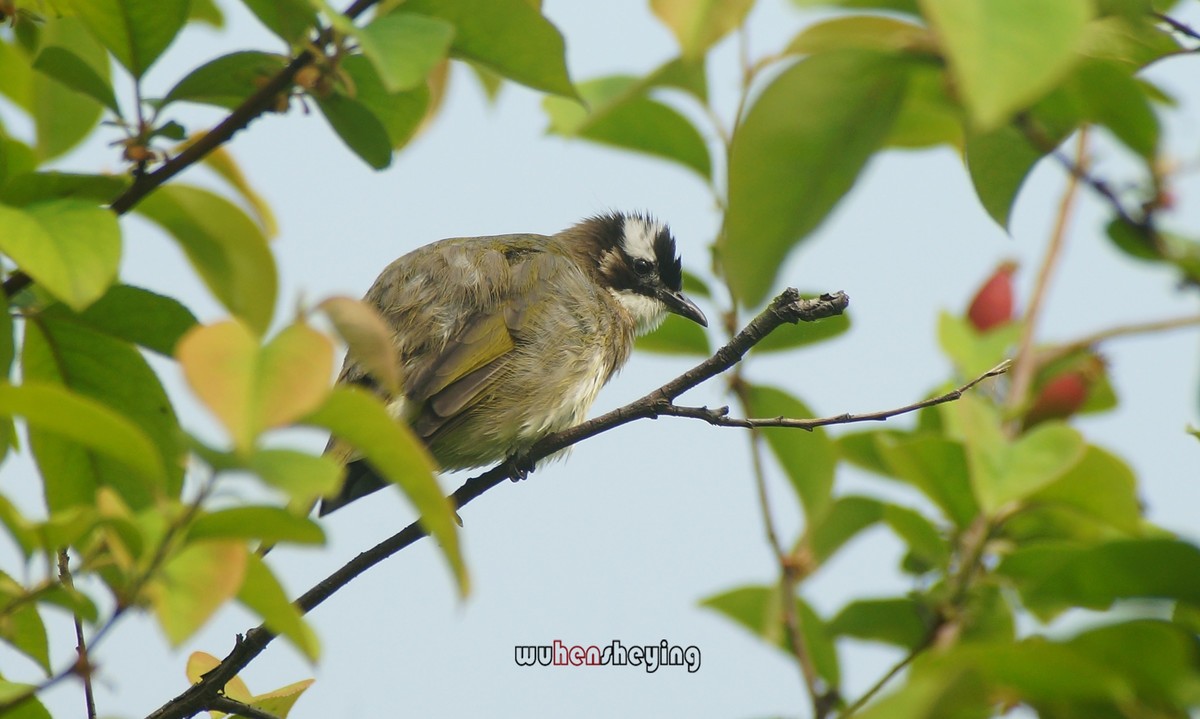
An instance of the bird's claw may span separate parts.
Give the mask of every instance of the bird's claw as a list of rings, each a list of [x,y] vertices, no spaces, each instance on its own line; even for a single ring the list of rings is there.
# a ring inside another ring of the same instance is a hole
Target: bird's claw
[[[529,459],[527,455],[521,454],[515,454],[509,456],[505,462],[510,479],[513,483],[526,479],[535,468],[534,462]]]

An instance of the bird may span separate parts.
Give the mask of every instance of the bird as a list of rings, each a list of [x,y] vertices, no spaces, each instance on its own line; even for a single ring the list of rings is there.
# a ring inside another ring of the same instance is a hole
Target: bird
[[[474,468],[517,457],[542,437],[582,422],[602,386],[628,361],[636,337],[656,329],[670,312],[707,327],[707,319],[699,307],[682,292],[682,271],[675,240],[668,226],[646,213],[609,212],[589,217],[554,235],[518,234],[444,239],[419,248],[390,263],[363,297],[388,325],[400,366],[400,392],[388,392],[351,353],[347,356],[337,382],[363,386],[380,397],[392,417],[408,424],[443,471]],[[323,499],[318,513],[322,517],[388,484],[367,461],[333,437],[325,451],[346,466],[345,478],[337,494]]]

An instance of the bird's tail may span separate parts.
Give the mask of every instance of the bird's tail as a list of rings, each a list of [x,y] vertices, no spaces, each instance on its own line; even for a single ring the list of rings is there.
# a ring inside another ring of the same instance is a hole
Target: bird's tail
[[[356,459],[346,464],[346,473],[344,482],[340,491],[335,497],[328,497],[321,500],[318,511],[318,516],[324,516],[360,498],[368,495],[384,487],[389,483],[364,459]]]

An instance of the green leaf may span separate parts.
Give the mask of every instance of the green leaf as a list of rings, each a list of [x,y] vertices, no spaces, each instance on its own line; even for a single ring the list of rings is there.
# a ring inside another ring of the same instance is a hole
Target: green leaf
[[[680,90],[690,95],[702,103],[708,103],[708,94],[706,70],[704,57],[693,60],[686,60],[682,58],[676,58],[665,63],[648,75],[644,81],[647,87],[655,87],[670,88]]]
[[[239,541],[203,541],[189,544],[165,563],[160,576],[147,587],[146,591],[164,634],[171,645],[177,647],[194,634],[227,601],[237,595],[247,570],[249,552],[245,544]]]
[[[1039,425],[1013,442],[1006,439],[1001,430],[998,415],[984,402],[973,397],[964,397],[962,401],[954,403],[957,417],[964,432],[972,485],[981,507],[986,512],[994,512],[1010,502],[1020,502],[1060,478],[1083,458],[1086,445],[1077,431],[1062,423],[1050,422]]]
[[[292,450],[274,449],[259,449],[249,459],[247,468],[259,475],[265,482],[284,492],[300,506],[309,505],[318,498],[332,494],[339,487],[343,474],[343,467],[327,456],[316,456]]]
[[[1126,146],[1148,160],[1153,159],[1157,152],[1160,128],[1144,86],[1134,77],[1131,70],[1110,62],[1091,61],[1081,64],[1068,83],[1067,89],[1077,94],[1085,118],[1105,126]]]
[[[109,80],[98,73],[88,63],[66,48],[57,46],[51,46],[44,49],[33,63],[34,68],[75,91],[85,94],[111,110],[119,117],[121,112]]]
[[[35,203],[20,209],[0,205],[0,249],[50,293],[76,310],[82,310],[104,293],[115,278],[121,253],[121,235],[116,215],[87,201],[66,199]]]
[[[809,431],[792,428],[765,428],[760,431],[786,473],[809,519],[821,516],[829,507],[836,464],[836,452],[832,442],[822,428]],[[815,416],[807,406],[781,389],[751,385],[746,394],[747,411],[754,417],[780,417],[803,418]]]
[[[159,188],[139,203],[136,210],[163,228],[177,240],[195,269],[219,301],[231,312],[246,321],[252,328],[261,333],[269,324],[274,311],[277,284],[275,262],[262,231],[241,209],[227,200],[206,190],[178,184],[170,184]]]
[[[189,10],[189,0],[63,0],[84,22],[92,34],[109,49],[121,64],[136,78],[140,78],[170,44],[186,22]]]
[[[932,672],[910,677],[899,689],[872,703],[855,716],[859,719],[894,719],[899,716],[908,719],[983,719],[994,716],[993,701],[980,677],[962,667],[948,666],[936,674]]]
[[[1148,13],[1139,18],[1113,16],[1096,19],[1087,24],[1079,49],[1081,54],[1088,57],[1125,63],[1134,69],[1140,69],[1159,59],[1183,51],[1179,43],[1170,33],[1159,29],[1151,20]]]
[[[316,661],[319,654],[319,645],[316,635],[306,623],[297,607],[289,600],[285,591],[267,565],[255,554],[248,557],[242,584],[237,595],[239,601],[260,616],[271,631],[287,638],[311,661]],[[272,712],[273,716],[286,716]]]
[[[39,158],[44,161],[65,154],[91,133],[101,116],[104,107],[88,96],[80,93],[38,72],[32,76],[25,106],[33,119],[36,133],[36,148]],[[110,77],[109,58],[102,46],[93,39],[77,18],[60,18],[45,26],[41,39],[42,51],[53,46],[66,48],[82,60],[106,83]],[[5,72],[10,71],[6,63]]]
[[[26,381],[60,384],[80,396],[92,399],[134,423],[154,444],[167,471],[166,495],[176,498],[182,486],[186,450],[178,421],[165,391],[144,357],[130,344],[77,323],[56,319],[53,312],[29,317],[26,324],[22,366]],[[63,476],[74,475],[76,483],[85,476],[92,487],[110,485],[119,492],[126,503],[135,508],[147,507],[162,489],[131,480],[125,467],[107,462],[67,439],[31,429],[29,438],[48,486],[59,482]]]
[[[92,205],[108,204],[129,187],[129,178],[112,175],[93,175],[51,171],[16,173],[7,183],[0,186],[0,200],[7,204],[21,206],[54,199],[90,200]]]
[[[1022,327],[1020,323],[1011,322],[982,333],[975,329],[966,318],[943,311],[938,318],[938,340],[943,351],[953,362],[959,377],[977,377],[1000,364],[1017,345]]]
[[[216,29],[220,29],[224,27],[224,16],[214,0],[190,0],[188,18],[190,22],[201,22],[209,25]]]
[[[451,51],[457,56],[478,63],[509,79],[537,90],[572,97],[576,94],[567,73],[564,42],[560,33],[528,0],[407,0],[401,7],[402,11],[427,15],[449,21],[456,29]]]
[[[27,382],[21,386],[0,385],[0,415],[22,417],[30,427],[57,434],[125,464],[143,481],[153,485],[162,483],[165,471],[159,451],[143,431],[129,420],[101,404],[55,385]],[[65,485],[63,494],[47,495],[47,503],[51,511],[80,503],[91,503],[93,499],[90,489]]]
[[[885,434],[876,434],[877,449],[889,469],[888,474],[916,488],[935,503],[957,527],[968,527],[979,511],[973,493],[966,455],[962,444],[938,435],[929,434],[912,437],[902,437]]]
[[[233,110],[259,90],[264,82],[282,70],[286,64],[286,58],[280,55],[254,51],[239,51],[219,57],[193,70],[173,86],[162,100],[162,106],[179,101],[187,101],[214,105]]]
[[[72,312],[62,305],[54,305],[42,311],[40,316],[60,322],[75,322],[114,338],[136,344],[165,356],[172,357],[177,343],[185,333],[197,324],[195,316],[175,299],[137,287],[119,284],[113,286],[101,297],[80,314]]]
[[[242,0],[243,4],[270,30],[286,42],[290,47],[297,45],[308,37],[317,24],[317,16],[309,0]]]
[[[405,12],[395,12],[374,20],[359,31],[358,37],[362,52],[373,65],[388,92],[396,92],[413,89],[424,84],[427,77],[446,56],[455,33],[455,27],[446,21]]]
[[[707,50],[730,32],[741,25],[754,4],[754,0],[651,0],[650,4],[654,13],[674,34],[680,46],[684,58],[695,59],[703,56]]]
[[[203,514],[194,520],[187,532],[188,542],[204,539],[227,539],[258,540],[271,544],[287,542],[301,544],[324,544],[325,536],[321,527],[309,518],[296,515],[282,508],[267,506],[241,506]]]
[[[909,77],[904,98],[885,144],[890,147],[915,149],[945,144],[953,147],[961,153],[965,144],[962,111],[957,102],[951,98],[941,68],[927,64],[912,64],[909,69]]]
[[[4,136],[2,127],[0,129],[0,192],[4,191],[11,182],[12,178],[29,174],[36,166],[38,161],[32,148],[22,142]],[[0,193],[0,201],[6,201],[4,195]],[[3,64],[3,57],[0,55],[0,64]],[[4,43],[0,43],[0,48],[4,47]]]
[[[787,46],[786,52],[798,54],[814,54],[848,49],[873,50],[888,52],[896,52],[927,49],[931,44],[929,30],[913,23],[895,18],[870,15],[854,15],[834,18],[807,26]]]
[[[746,306],[756,306],[768,295],[781,263],[796,243],[819,225],[838,201],[850,190],[862,168],[887,136],[904,94],[904,68],[891,57],[860,51],[845,51],[814,56],[789,67],[765,88],[738,128],[733,139],[729,171],[729,207],[717,247],[722,268],[736,297]]]
[[[711,174],[711,162],[706,141],[690,120],[674,109],[645,95],[649,88],[646,81],[629,76],[612,76],[583,83],[578,87],[584,105],[572,99],[557,97],[546,97],[542,105],[550,120],[550,132],[567,137],[574,136],[675,161],[708,178]]]
[[[885,504],[883,508],[883,520],[907,546],[909,550],[908,561],[916,561],[928,569],[947,567],[951,556],[951,547],[934,524],[922,514],[914,510],[894,504]]]
[[[862,9],[885,10],[913,15],[919,15],[917,0],[791,0],[794,5],[803,8],[818,6],[827,6],[851,9]]]
[[[962,668],[980,678],[996,696],[1004,696],[1029,704],[1043,716],[1060,716],[1056,710],[1065,706],[1092,707],[1097,703],[1116,702],[1121,705],[1132,698],[1129,684],[1119,675],[1092,658],[1068,646],[1035,637],[1018,642],[962,643],[954,649],[931,658],[921,669],[934,675]],[[1111,712],[1100,716],[1115,716]]]
[[[760,586],[745,586],[724,592],[701,600],[700,605],[718,612],[769,643],[778,647],[783,647],[786,640],[781,610],[782,600],[778,587]]]
[[[855,496],[846,496],[835,498],[825,513],[816,521],[810,522],[806,528],[804,538],[818,563],[824,563],[848,542],[864,530],[880,521],[883,515],[883,504],[874,498]]]
[[[350,149],[372,168],[378,170],[388,167],[392,159],[392,144],[386,128],[382,123],[366,105],[350,97],[336,93],[324,98],[316,98],[318,106],[330,125],[346,145]]]
[[[750,349],[752,353],[761,353],[786,351],[829,340],[848,331],[852,323],[848,312],[813,322],[799,322],[792,324],[782,324]],[[816,293],[802,293],[805,298],[817,297]]]
[[[829,628],[834,634],[890,644],[909,650],[916,650],[928,642],[935,625],[933,616],[929,609],[914,598],[890,598],[889,599],[855,600],[842,609],[829,623]]]
[[[278,227],[274,214],[265,199],[257,192],[243,173],[231,154],[223,147],[218,147],[206,155],[202,160],[203,164],[213,171],[232,188],[251,209],[259,225],[268,238],[272,238],[278,234]]]
[[[0,640],[31,659],[49,676],[52,672],[46,631],[36,602],[28,601],[22,586],[5,573],[0,570]]]
[[[707,357],[711,352],[707,334],[703,328],[691,321],[673,314],[668,316],[658,329],[637,339],[634,348],[644,351],[666,354],[688,355],[702,357]]]
[[[420,515],[422,524],[436,542],[455,576],[460,592],[465,595],[470,587],[460,550],[454,512],[450,503],[443,495],[433,475],[436,465],[425,448],[407,427],[396,422],[377,398],[357,388],[336,387],[323,406],[303,421],[327,429],[335,436],[353,446],[387,479],[401,489]]]
[[[357,99],[382,123],[393,149],[400,149],[413,138],[422,124],[430,103],[430,92],[427,86],[422,85],[405,92],[389,93],[384,87],[375,70],[363,56],[347,56],[342,63],[342,69],[353,81]]]
[[[1200,660],[1194,635],[1174,624],[1159,620],[1143,619],[1122,622],[1089,630],[1067,641],[1068,646],[1118,672],[1133,685],[1142,702],[1151,705],[1164,701],[1183,707],[1194,707],[1198,697],[1197,676],[1200,671]]]
[[[986,132],[1000,128],[1017,112],[1035,102],[1064,79],[1078,58],[1077,51],[1092,13],[1091,0],[1059,0],[1050,4],[1039,0],[920,0],[920,6],[940,39],[952,72],[977,131]]]
[[[768,643],[791,655],[790,640],[784,621],[782,609],[782,595],[778,587],[758,586],[744,586],[701,600],[700,605],[722,614]],[[796,612],[804,642],[818,672],[830,685],[836,687],[840,679],[840,674],[835,646],[825,624],[805,602],[797,598]]]
[[[983,207],[996,222],[1007,229],[1011,220],[1012,210],[1019,190],[1037,162],[1044,156],[1020,130],[1010,126],[1006,126],[984,133],[972,133],[967,136],[965,158],[973,185]]]
[[[1042,620],[1049,620],[1062,611],[1074,607],[1103,610],[1119,599],[1140,598],[1172,599],[1200,604],[1200,547],[1177,540],[1154,538],[1150,539],[1117,540],[1092,546],[1047,542],[1018,549],[1002,561],[996,572],[1015,583],[1026,607]]]
[[[19,698],[20,703],[14,703],[13,708],[5,713],[6,719],[53,719],[53,717],[37,697],[37,687],[27,684],[10,682],[0,677],[0,703],[16,702]]]
[[[1081,459],[1062,476],[1030,496],[1029,503],[1035,507],[1048,504],[1065,507],[1111,526],[1121,532],[1131,535],[1141,533],[1141,508],[1137,493],[1137,482],[1133,471],[1118,457],[1098,447],[1088,445]]]

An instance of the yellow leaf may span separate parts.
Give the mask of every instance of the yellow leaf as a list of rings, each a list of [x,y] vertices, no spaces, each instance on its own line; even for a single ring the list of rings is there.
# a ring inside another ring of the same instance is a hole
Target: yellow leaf
[[[401,382],[399,361],[391,330],[385,321],[374,308],[359,300],[347,297],[330,297],[317,306],[330,319],[338,333],[348,346],[349,355],[365,366],[372,377],[394,394],[398,393]]]
[[[176,357],[192,390],[226,428],[238,449],[246,449],[250,447],[256,434],[252,413],[256,361],[259,349],[256,338],[244,324],[234,320],[193,328],[179,342],[176,349]]]
[[[329,392],[331,384],[333,345],[327,337],[303,323],[296,323],[286,328],[273,338],[261,352],[256,381],[257,430],[268,429],[284,425],[312,412],[322,404]]]
[[[313,411],[322,404],[330,389],[333,346],[328,338],[301,322],[287,327],[260,350],[256,338],[246,326],[234,319],[195,328],[181,339],[176,350],[176,356],[193,391],[227,429],[237,449],[243,452],[251,449],[258,434],[264,430],[285,425]]]
[[[158,580],[147,586],[147,593],[165,635],[172,646],[178,646],[204,624],[218,608],[235,595],[241,585],[247,561],[248,549],[243,541],[203,541],[187,546],[166,563]]]

